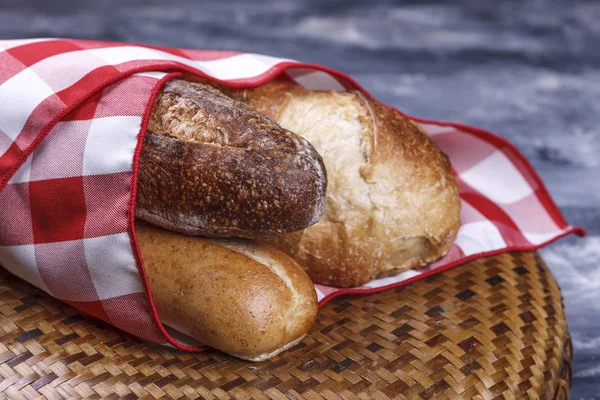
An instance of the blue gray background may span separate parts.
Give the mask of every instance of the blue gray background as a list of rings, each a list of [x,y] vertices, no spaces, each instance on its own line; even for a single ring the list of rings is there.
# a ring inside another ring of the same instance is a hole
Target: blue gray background
[[[534,164],[570,223],[585,226],[590,235],[585,239],[570,237],[546,248],[542,252],[563,289],[575,350],[573,399],[600,399],[600,126],[600,1],[559,0],[357,1],[332,0],[146,1],[108,2],[2,0],[0,4],[0,38],[49,37],[69,37],[137,42],[192,48],[232,49],[269,54],[323,64],[349,73],[379,99],[416,116],[467,123],[493,131],[511,140]]]

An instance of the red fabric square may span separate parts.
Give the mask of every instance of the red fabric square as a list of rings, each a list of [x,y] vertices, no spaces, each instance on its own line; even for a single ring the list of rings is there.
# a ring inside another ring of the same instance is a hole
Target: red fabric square
[[[53,295],[62,300],[77,301],[97,301],[99,298],[88,268],[85,257],[85,249],[83,240],[75,240],[71,241],[41,244],[35,244],[35,257],[39,273],[47,287]]]
[[[102,92],[98,92],[91,96],[84,102],[74,110],[65,116],[62,121],[88,120],[90,120],[94,117],[98,103],[102,95]]]
[[[144,114],[148,99],[148,95],[157,82],[156,80],[138,76],[131,76],[120,81],[118,85],[112,85],[104,90],[96,111],[95,117],[98,118],[113,116],[138,116]]]
[[[160,343],[165,343],[164,337],[155,323],[151,313],[150,306],[145,293],[136,293],[103,300],[103,306],[110,319],[112,324],[123,330],[133,334],[143,339]]]
[[[66,303],[87,314],[97,318],[111,325],[111,321],[103,307],[102,301],[79,302],[73,301],[65,301]]]
[[[39,135],[39,134],[56,115],[64,110],[65,105],[55,94],[45,99],[36,107],[27,120],[20,134],[16,138],[15,143],[23,150],[27,149],[31,144]]]
[[[0,64],[3,68],[0,68],[0,85],[6,81],[25,69],[25,66],[17,60],[9,53],[5,51],[0,51]]]
[[[103,48],[118,47],[123,46],[123,42],[100,41],[96,41],[81,39],[72,39],[68,40],[78,46],[82,49],[96,49]]]
[[[89,238],[120,233],[127,232],[128,228],[128,211],[130,198],[131,172],[122,172],[122,173],[86,176],[83,182],[87,212],[87,218],[85,226],[85,237]]]
[[[117,68],[121,74],[134,70],[140,72],[144,70],[149,71],[154,71],[175,70],[180,68],[181,64],[176,61],[172,60],[153,60],[141,59],[139,60],[127,61],[120,64],[116,64],[114,68]],[[153,69],[152,68],[157,62],[160,63],[160,68],[157,67]]]
[[[34,243],[46,243],[79,239],[83,238],[86,215],[86,208],[82,177],[74,177],[30,182],[31,210],[33,226]]]
[[[29,206],[29,192],[27,183],[7,185],[0,193],[0,210],[4,210],[0,214],[0,246],[15,245],[33,244],[33,234],[32,229],[31,214]]]
[[[22,154],[21,149],[13,142],[4,153],[0,155],[0,180],[4,176],[13,165],[18,161]],[[6,140],[10,140],[10,139],[6,137]]]
[[[53,40],[51,41],[43,41],[15,47],[8,50],[11,55],[20,61],[26,66],[30,66],[46,58],[71,51],[75,51],[80,50],[80,47],[71,42],[62,40]]]
[[[76,85],[73,85],[57,93],[57,96],[66,104],[70,104],[83,100],[89,96],[90,92],[100,88],[103,83],[111,80],[121,73],[113,66],[107,65],[94,70],[79,80]]]

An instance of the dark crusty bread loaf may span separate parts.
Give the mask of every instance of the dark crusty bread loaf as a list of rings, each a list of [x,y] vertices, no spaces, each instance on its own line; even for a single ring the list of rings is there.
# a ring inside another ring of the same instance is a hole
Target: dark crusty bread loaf
[[[238,357],[253,361],[265,360],[296,344],[305,336],[317,316],[317,299],[313,284],[301,267],[285,254],[271,246],[240,239],[210,239],[187,236],[157,228],[138,220],[136,224],[137,236],[154,300],[159,316],[164,323],[185,333],[206,344]]]
[[[321,216],[324,206],[326,184],[326,172],[321,158],[308,141],[284,129],[264,115],[251,110],[245,105],[204,84],[173,79],[167,83],[158,95],[153,107],[140,160],[136,216],[157,226],[190,235],[257,238],[273,236],[298,230],[315,223]]]

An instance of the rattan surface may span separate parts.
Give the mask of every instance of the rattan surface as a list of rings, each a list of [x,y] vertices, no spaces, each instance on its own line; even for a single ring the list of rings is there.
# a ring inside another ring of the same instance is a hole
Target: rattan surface
[[[0,394],[6,398],[133,398],[282,399],[286,398],[341,399],[502,399],[525,398],[540,399],[569,398],[571,349],[559,288],[537,253],[510,253],[477,260],[406,286],[367,296],[347,296],[335,299],[322,308],[317,322],[301,344],[273,359],[262,363],[243,362],[215,351],[191,354],[144,343],[95,320],[87,319],[72,308],[48,296],[5,272],[0,275]]]

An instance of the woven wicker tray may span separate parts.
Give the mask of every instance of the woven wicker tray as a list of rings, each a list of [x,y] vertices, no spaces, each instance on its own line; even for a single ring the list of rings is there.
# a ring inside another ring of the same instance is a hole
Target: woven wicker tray
[[[438,399],[569,399],[571,348],[559,287],[537,253],[508,253],[475,261],[403,287],[367,296],[348,296],[335,299],[321,309],[317,322],[301,344],[273,359],[262,363],[243,362],[215,351],[191,354],[144,343],[96,320],[92,320],[7,273],[0,273],[0,394],[6,398],[130,398],[283,399],[287,398]]]

